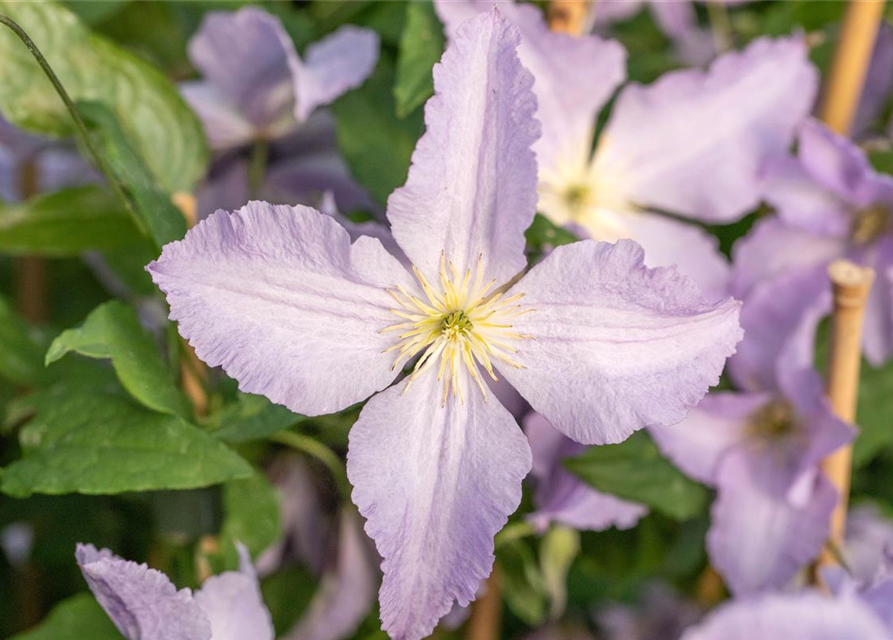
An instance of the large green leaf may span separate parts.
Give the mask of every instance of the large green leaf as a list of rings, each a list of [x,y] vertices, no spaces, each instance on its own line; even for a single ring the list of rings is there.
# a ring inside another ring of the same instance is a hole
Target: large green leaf
[[[497,567],[500,572],[503,593],[506,603],[513,613],[530,626],[537,626],[544,621],[547,611],[548,593],[544,578],[534,555],[524,540],[513,540],[502,545],[496,549]]]
[[[444,41],[443,28],[436,15],[432,2],[419,1],[409,3],[406,8],[406,20],[401,36],[397,67],[396,82],[393,89],[396,102],[396,112],[399,117],[405,117],[426,101],[433,93],[433,84],[432,71],[433,65],[439,61],[444,49]]]
[[[146,410],[117,395],[84,389],[76,393],[61,394],[51,403],[41,403],[36,416],[21,429],[19,437],[24,457],[4,469],[0,481],[2,492],[15,497],[26,497],[32,493],[59,494],[71,493],[106,494],[165,489],[185,489],[202,487],[252,476],[251,466],[221,442],[195,426],[177,417]]]
[[[200,122],[182,99],[174,86],[162,73],[106,39],[91,33],[72,12],[53,2],[24,3],[5,1],[0,4],[0,12],[15,20],[30,36],[43,53],[73,100],[100,101],[110,106],[120,120],[128,139],[132,140],[164,191],[189,191],[205,172],[209,154]],[[24,44],[8,29],[0,27],[0,110],[8,120],[27,130],[57,136],[69,135],[72,131],[72,120],[54,89]]]
[[[220,533],[222,569],[234,570],[238,568],[238,559],[235,547],[236,542],[244,543],[254,558],[276,541],[280,534],[280,506],[278,492],[261,473],[255,472],[250,478],[232,481],[223,485],[224,520]]]
[[[263,396],[240,393],[236,401],[224,407],[218,418],[218,428],[211,433],[215,436],[229,442],[240,443],[264,438],[272,434],[289,428],[298,422],[305,420],[304,416],[293,413],[283,406],[272,403]]]
[[[0,377],[16,384],[25,385],[33,384],[44,376],[44,369],[41,363],[44,348],[38,337],[15,311],[9,301],[0,295]]]
[[[661,455],[651,438],[644,432],[638,432],[620,444],[591,447],[577,457],[565,460],[565,467],[595,489],[635,502],[644,504],[673,518],[684,519],[690,518],[703,510],[707,502],[708,492],[703,486],[689,479]]]
[[[336,117],[338,144],[355,177],[381,205],[385,204],[390,193],[405,182],[412,152],[423,129],[423,120],[421,110],[402,120],[397,117],[393,93],[394,75],[393,61],[383,54],[373,75],[359,88],[346,94],[334,103],[333,108]]]
[[[0,252],[15,254],[54,256],[76,256],[87,250],[116,249],[133,245],[143,241],[142,237],[120,201],[106,190],[97,186],[85,186],[39,196],[22,203],[0,204]]]
[[[46,364],[51,364],[73,351],[92,358],[110,358],[116,373],[123,386],[142,404],[156,411],[187,417],[190,413],[190,407],[187,400],[176,385],[153,340],[143,329],[133,308],[119,301],[113,301],[99,306],[91,313],[80,327],[64,331],[54,340],[46,354]]]
[[[122,636],[91,593],[80,593],[57,604],[46,618],[35,628],[15,636],[9,640],[122,640]]]

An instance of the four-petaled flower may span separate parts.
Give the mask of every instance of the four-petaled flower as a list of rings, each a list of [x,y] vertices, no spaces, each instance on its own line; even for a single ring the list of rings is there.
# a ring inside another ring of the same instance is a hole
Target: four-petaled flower
[[[171,243],[148,269],[170,303],[171,315],[202,361],[224,368],[246,392],[259,393],[300,413],[314,415],[339,411],[372,395],[349,435],[348,470],[354,499],[384,560],[380,597],[383,626],[395,639],[424,638],[455,601],[467,605],[493,565],[493,537],[520,503],[522,480],[531,467],[531,450],[513,418],[483,385],[483,376],[504,378],[560,431],[584,444],[618,442],[646,425],[677,423],[716,381],[740,336],[737,301],[706,302],[693,282],[671,269],[647,269],[638,244],[584,241],[559,248],[525,274],[524,233],[535,213],[537,172],[532,146],[539,134],[532,76],[518,61],[519,30],[494,10],[460,27],[434,72],[435,95],[426,106],[427,130],[417,145],[406,184],[389,197],[388,216],[396,242],[413,265],[412,274],[376,240],[362,236],[353,243],[338,222],[311,209],[252,202],[234,214],[219,211],[191,230],[183,241]],[[387,388],[414,356],[419,357],[404,383]]]

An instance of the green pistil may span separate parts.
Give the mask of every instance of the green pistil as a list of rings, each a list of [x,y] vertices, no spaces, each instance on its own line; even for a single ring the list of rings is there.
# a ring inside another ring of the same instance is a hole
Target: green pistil
[[[450,313],[444,316],[441,321],[441,327],[443,332],[453,335],[466,334],[472,330],[473,324],[464,311],[458,310]]]
[[[866,245],[890,230],[891,224],[891,212],[885,205],[877,204],[855,211],[850,233],[852,242],[857,245]]]

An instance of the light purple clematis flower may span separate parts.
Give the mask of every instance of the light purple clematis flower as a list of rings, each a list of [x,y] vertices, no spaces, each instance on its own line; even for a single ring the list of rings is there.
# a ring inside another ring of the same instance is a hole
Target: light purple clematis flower
[[[506,3],[499,6],[522,29],[521,61],[533,72],[543,134],[535,146],[539,167],[539,211],[557,224],[566,225],[596,240],[634,239],[644,247],[647,266],[678,265],[682,272],[696,280],[709,300],[725,296],[730,270],[715,238],[700,227],[660,214],[665,211],[683,218],[715,224],[733,222],[760,203],[759,170],[765,159],[788,149],[795,126],[811,108],[818,79],[801,38],[755,40],[745,51],[724,54],[706,72],[691,70],[669,73],[650,86],[631,84],[621,91],[593,153],[591,143],[597,114],[625,78],[625,52],[620,44],[589,35],[581,38],[550,32],[539,9],[531,5]],[[436,1],[437,10],[452,35],[462,20],[492,6],[490,0]]]
[[[627,529],[635,526],[639,519],[648,513],[647,507],[600,492],[587,485],[563,467],[562,460],[583,453],[586,447],[568,438],[556,429],[542,416],[533,412],[524,419],[524,428],[533,454],[532,475],[536,481],[535,501],[536,509],[530,516],[531,521],[541,532],[555,521],[580,530],[602,531],[613,526],[619,529]]]
[[[893,521],[883,517],[877,506],[871,503],[861,503],[850,510],[847,516],[845,544],[842,551],[845,564],[855,580],[862,583],[869,583],[878,577],[879,572],[893,555]]]
[[[781,298],[790,288],[791,277],[813,282],[808,288],[815,290],[822,281],[827,289],[826,267],[832,260],[843,257],[874,268],[877,274],[867,305],[863,341],[863,353],[872,364],[880,365],[893,353],[893,189],[893,177],[874,172],[862,151],[846,139],[833,133],[818,121],[808,120],[800,127],[798,157],[782,156],[769,163],[765,170],[764,198],[777,209],[778,215],[759,221],[747,236],[737,244],[734,253],[735,270],[733,291],[737,296],[750,298],[752,291],[762,290],[761,296],[768,300]],[[753,322],[766,324],[770,320],[762,314],[752,311]]]
[[[677,640],[685,629],[699,620],[702,615],[700,608],[692,601],[684,599],[668,586],[659,582],[646,585],[638,602],[633,604],[625,603],[611,603],[599,608],[595,614],[595,620],[601,632],[599,636],[605,640]]]
[[[122,559],[106,549],[98,550],[92,545],[78,544],[76,552],[77,562],[92,592],[126,640],[269,640],[273,640],[274,632],[270,615],[263,603],[257,578],[246,549],[239,544],[240,570],[209,577],[198,592],[193,593],[188,589],[177,590],[166,575],[147,566]]]
[[[854,437],[854,430],[830,411],[818,373],[811,368],[814,331],[827,297],[817,294],[818,304],[805,304],[813,296],[802,279],[791,278],[785,295],[775,294],[766,301],[758,295],[744,306],[741,323],[752,328],[759,339],[745,339],[734,370],[745,391],[710,394],[677,425],[651,428],[651,432],[660,448],[688,475],[718,490],[706,543],[711,561],[735,594],[742,595],[784,586],[803,566],[817,555],[827,537],[830,516],[838,495],[819,467],[821,460]],[[772,309],[763,315],[769,327],[755,326],[747,315],[753,309]]]
[[[228,209],[243,204],[248,198],[248,159],[232,152],[250,145],[275,143],[268,153],[269,169],[263,192],[274,198],[282,196],[308,203],[328,189],[334,192],[342,209],[372,208],[368,195],[354,183],[336,148],[332,117],[317,108],[327,105],[347,91],[362,84],[374,69],[380,50],[376,32],[348,25],[308,47],[302,60],[278,18],[259,8],[247,7],[235,12],[210,12],[189,44],[189,58],[206,79],[182,84],[180,91],[201,119],[213,150],[221,157],[213,169],[208,186],[200,195],[199,212],[203,217],[220,207]]]
[[[518,61],[519,30],[494,10],[461,27],[434,71],[435,93],[426,106],[427,130],[417,145],[406,185],[390,196],[388,215],[396,242],[413,265],[410,272],[377,241],[364,235],[351,244],[348,233],[331,217],[302,206],[290,207],[253,202],[233,214],[219,211],[192,229],[183,241],[171,243],[148,269],[171,305],[171,317],[204,362],[224,368],[246,392],[259,393],[305,416],[336,412],[381,391],[367,402],[349,436],[348,471],[355,501],[384,561],[380,603],[384,629],[394,638],[413,640],[426,636],[456,601],[466,606],[493,565],[493,537],[520,503],[522,480],[532,466],[529,445],[509,412],[492,397],[483,378],[501,376],[560,431],[584,444],[618,442],[646,425],[676,423],[714,384],[740,336],[737,301],[706,302],[693,282],[672,269],[647,270],[638,244],[585,241],[560,247],[525,274],[524,233],[535,213],[536,163],[531,147],[538,134],[531,74]],[[405,365],[413,366],[402,384],[391,386]]]

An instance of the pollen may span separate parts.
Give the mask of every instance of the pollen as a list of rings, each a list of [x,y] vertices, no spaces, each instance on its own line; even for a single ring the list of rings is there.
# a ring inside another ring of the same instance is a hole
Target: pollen
[[[525,368],[515,359],[518,352],[516,342],[532,338],[514,331],[513,323],[516,318],[533,310],[519,303],[525,294],[505,295],[505,291],[495,288],[495,280],[484,283],[483,255],[478,258],[475,275],[470,267],[463,275],[441,253],[440,286],[433,285],[414,265],[413,270],[424,296],[415,296],[400,285],[387,291],[399,306],[390,311],[401,320],[380,332],[400,332],[398,342],[384,352],[396,352],[393,369],[397,370],[415,357],[419,356],[407,378],[405,392],[413,382],[430,370],[436,370],[437,379],[443,385],[442,406],[452,396],[464,403],[463,370],[467,371],[486,401],[487,393],[481,369],[495,381],[494,365],[502,364],[516,368]]]

